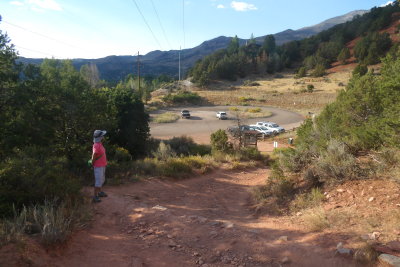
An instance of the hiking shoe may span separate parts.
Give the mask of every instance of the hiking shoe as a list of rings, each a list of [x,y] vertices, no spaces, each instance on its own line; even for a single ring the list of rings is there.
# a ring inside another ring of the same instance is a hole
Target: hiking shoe
[[[107,194],[104,192],[102,191],[98,193],[98,197],[107,197]]]
[[[97,203],[101,202],[101,200],[98,196],[94,196],[92,200],[94,202],[92,203]]]

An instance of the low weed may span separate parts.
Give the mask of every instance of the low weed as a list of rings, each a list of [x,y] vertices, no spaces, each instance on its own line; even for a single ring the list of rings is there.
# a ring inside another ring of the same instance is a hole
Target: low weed
[[[374,248],[371,244],[365,243],[364,245],[355,251],[353,256],[354,260],[363,266],[367,265],[368,266],[369,266],[377,261],[379,254]]]
[[[289,178],[285,176],[282,170],[277,164],[274,164],[270,175],[266,182],[266,184],[257,188],[253,192],[253,196],[257,202],[264,202],[269,200],[267,199],[276,199],[279,203],[283,203],[292,198],[294,191],[294,182]]]
[[[193,173],[193,169],[189,162],[184,160],[184,158],[171,158],[166,161],[160,161],[159,171],[162,176],[177,178],[183,178],[188,176],[188,175]]]
[[[258,149],[253,147],[244,147],[237,151],[236,152],[237,158],[242,161],[257,160],[261,160],[264,158]]]
[[[378,159],[376,160],[380,162],[384,169],[390,168],[396,166],[400,161],[400,152],[398,149],[392,148],[385,148],[375,154],[378,154],[376,155]]]
[[[171,112],[167,112],[162,114],[161,114],[157,116],[153,119],[154,122],[159,123],[171,123],[177,121],[180,117],[179,115]]]
[[[166,142],[161,141],[157,150],[153,152],[153,157],[159,160],[168,160],[169,158],[176,157],[176,152],[172,149],[170,145],[165,143]]]
[[[62,243],[66,241],[74,229],[84,227],[89,221],[92,215],[89,206],[85,203],[81,201],[72,200],[60,202],[56,199],[51,201],[46,201],[42,204],[29,207],[24,207],[18,212],[14,211],[14,217],[4,220],[0,224],[0,244],[5,244],[11,242],[23,242],[25,234],[36,234],[40,236],[40,240],[43,245],[47,247],[53,245]]]
[[[295,199],[291,202],[290,207],[290,211],[294,212],[305,209],[312,208],[319,206],[323,201],[325,198],[323,194],[320,190],[319,188],[312,188],[311,192],[302,194],[296,195]]]
[[[356,212],[353,208],[344,208],[340,209],[334,209],[327,212],[327,216],[329,220],[330,224],[331,227],[335,227],[340,229],[344,228],[342,227],[350,224],[350,222],[354,216],[357,217]]]
[[[306,211],[302,218],[307,229],[311,231],[321,231],[329,227],[330,226],[326,213],[322,207],[316,207],[310,209]]]
[[[260,86],[260,83],[256,82],[257,81],[246,80],[243,82],[243,86]]]
[[[260,108],[248,108],[247,110],[246,108],[246,112],[253,113],[259,113],[263,110]]]
[[[257,162],[253,161],[244,161],[246,162],[239,161],[233,160],[228,167],[228,169],[233,170],[243,170],[248,168],[252,168],[257,166]]]
[[[25,229],[27,225],[27,210],[25,207],[20,211],[22,212],[18,213],[14,210],[14,217],[0,221],[0,246],[4,245],[8,243],[23,243],[25,235]]]

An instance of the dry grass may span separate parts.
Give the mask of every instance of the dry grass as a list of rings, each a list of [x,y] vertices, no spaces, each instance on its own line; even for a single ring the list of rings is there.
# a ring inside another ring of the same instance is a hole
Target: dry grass
[[[323,208],[321,207],[317,207],[306,210],[304,215],[302,217],[304,224],[308,230],[313,231],[321,231],[327,228],[329,228],[330,224],[328,220],[327,215]]]
[[[371,245],[366,243],[361,247],[355,251],[353,258],[360,264],[370,264],[376,262],[377,258],[378,258],[379,254]]]
[[[318,112],[324,107],[335,100],[338,90],[345,88],[338,83],[346,85],[351,75],[350,69],[343,72],[332,73],[323,78],[314,78],[306,77],[298,79],[294,79],[294,74],[287,73],[283,74],[283,78],[276,79],[271,75],[260,77],[254,79],[260,86],[244,86],[242,81],[238,81],[234,83],[220,82],[211,85],[204,89],[199,89],[198,94],[206,99],[210,102],[217,105],[241,105],[245,104],[251,106],[272,106],[296,111],[305,114],[308,112]],[[313,93],[299,93],[310,84],[313,84],[315,88]]]
[[[181,117],[178,114],[170,112],[167,112],[163,113],[154,117],[153,121],[157,123],[171,123],[176,121]]]
[[[255,108],[244,108],[234,107],[230,107],[229,109],[234,116],[235,117],[244,119],[259,118],[266,118],[271,116],[272,114],[272,112],[271,112],[259,107]]]

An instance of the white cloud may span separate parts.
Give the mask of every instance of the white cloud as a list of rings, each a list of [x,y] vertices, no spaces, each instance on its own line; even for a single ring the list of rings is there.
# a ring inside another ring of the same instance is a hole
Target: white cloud
[[[19,1],[11,1],[10,3],[11,5],[22,6],[25,4]]]
[[[218,7],[216,8],[220,9],[224,9],[226,7],[224,5],[220,4],[216,6]]]
[[[50,10],[61,11],[62,9],[62,7],[54,0],[27,0],[26,2],[31,5],[32,5],[32,9],[33,7],[36,11],[39,7],[39,9]]]
[[[244,11],[257,10],[257,7],[255,5],[244,2],[240,2],[232,1],[231,4],[231,6],[234,10],[239,11]]]
[[[386,3],[381,5],[380,7],[384,7],[388,5],[393,3],[395,1],[389,1]]]

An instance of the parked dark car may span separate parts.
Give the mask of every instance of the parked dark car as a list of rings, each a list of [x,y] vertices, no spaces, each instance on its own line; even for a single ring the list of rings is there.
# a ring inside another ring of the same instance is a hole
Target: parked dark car
[[[182,110],[181,113],[181,118],[183,118],[190,119],[191,115],[190,116],[190,111],[188,110]]]

